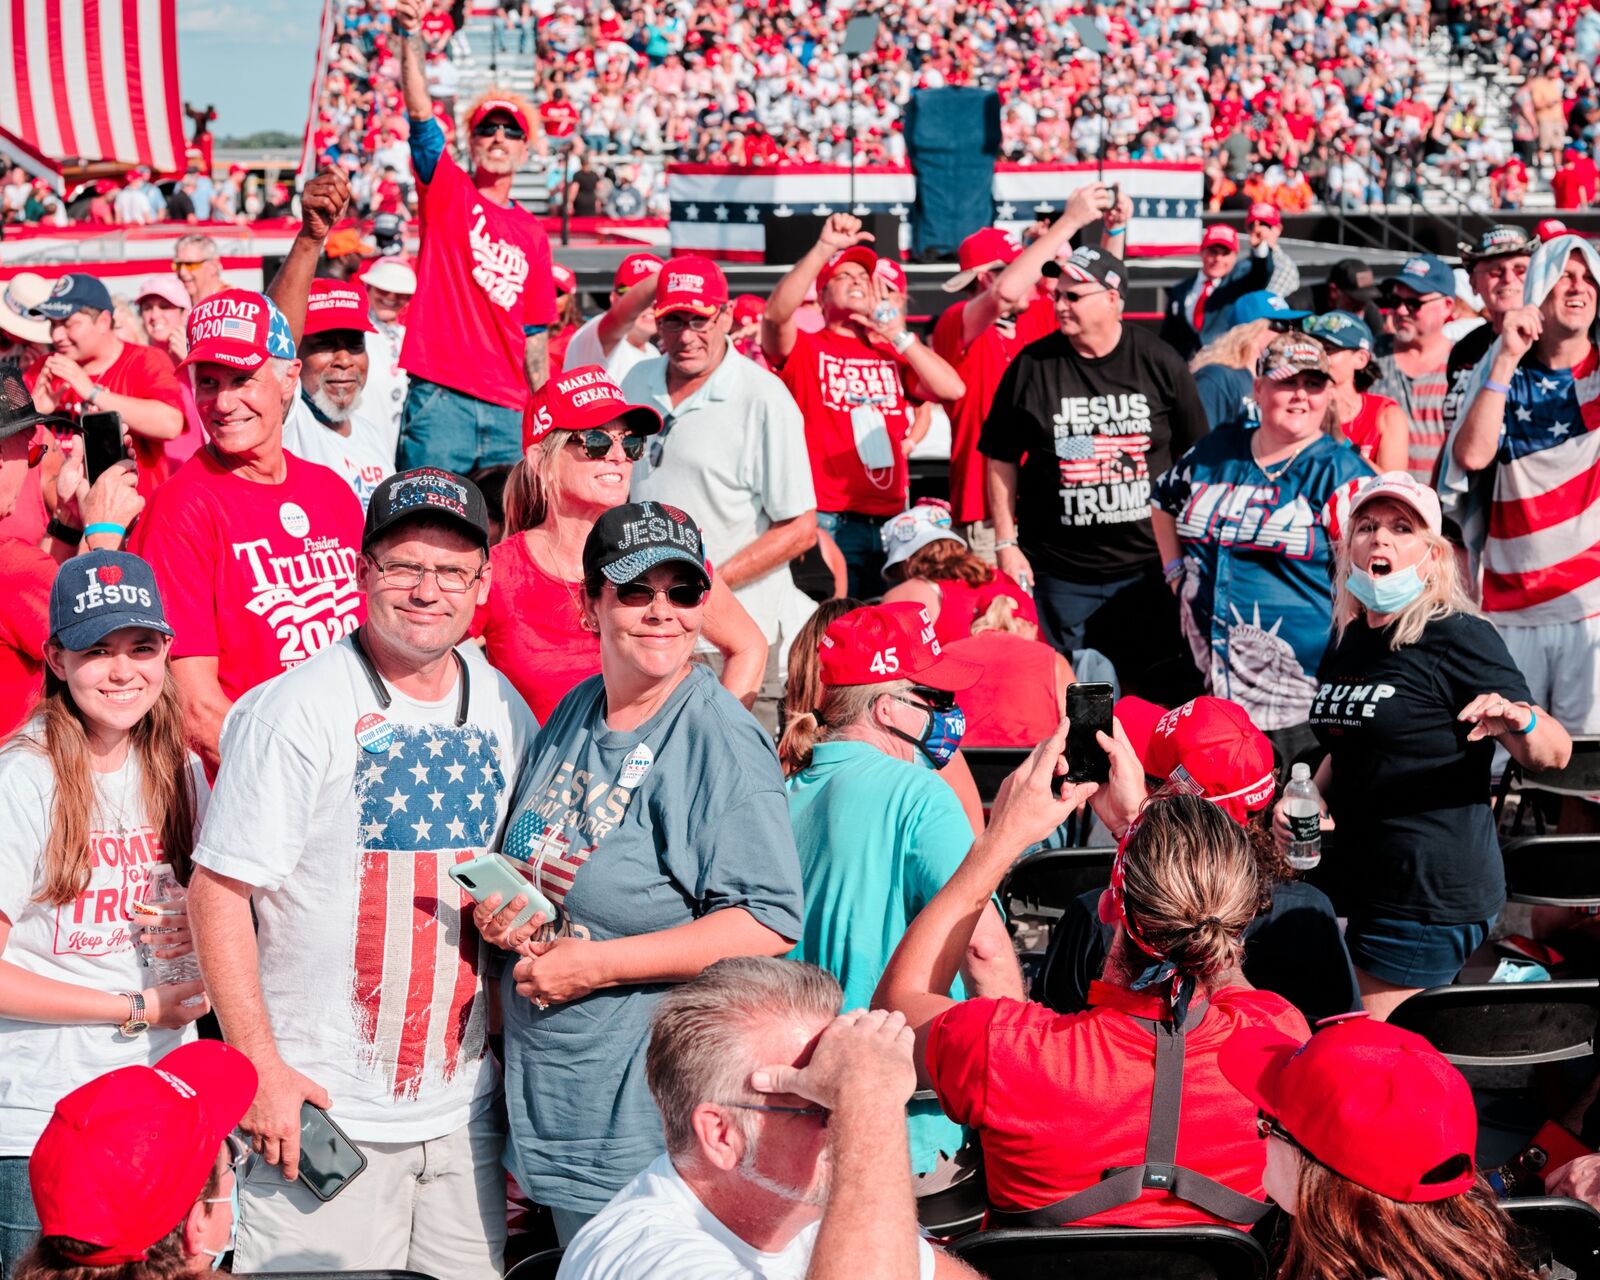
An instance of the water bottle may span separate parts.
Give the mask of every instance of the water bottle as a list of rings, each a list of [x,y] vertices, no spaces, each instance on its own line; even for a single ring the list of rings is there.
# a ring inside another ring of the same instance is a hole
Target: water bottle
[[[1297,870],[1309,870],[1319,865],[1321,854],[1321,828],[1322,798],[1306,763],[1295,763],[1292,768],[1291,779],[1284,792],[1284,814],[1291,833],[1287,854],[1288,863]]]
[[[150,986],[162,986],[193,982],[200,980],[200,969],[197,955],[193,952],[177,958],[159,958],[153,952],[164,947],[162,934],[169,931],[147,927],[137,933],[135,944],[141,965],[150,974]],[[186,892],[168,863],[151,864],[149,878],[138,903],[145,913],[156,915],[183,914]],[[202,998],[197,996],[185,1001],[186,1006],[198,1003]]]

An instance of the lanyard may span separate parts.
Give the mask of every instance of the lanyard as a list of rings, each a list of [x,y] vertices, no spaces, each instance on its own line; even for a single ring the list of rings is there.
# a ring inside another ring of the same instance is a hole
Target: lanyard
[[[387,710],[392,703],[392,696],[365,648],[362,638],[362,628],[357,628],[351,637],[356,654],[382,710]],[[470,701],[470,685],[467,667],[459,652],[452,649],[452,655],[456,662],[459,678],[459,689],[457,709],[454,724],[459,728],[466,723]]]

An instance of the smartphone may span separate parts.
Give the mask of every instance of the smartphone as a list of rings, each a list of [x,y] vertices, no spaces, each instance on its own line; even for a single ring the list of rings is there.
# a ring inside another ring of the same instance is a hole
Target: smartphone
[[[330,1201],[367,1167],[367,1159],[322,1109],[304,1101],[301,1110],[299,1180],[322,1202]]]
[[[102,474],[127,456],[123,442],[122,422],[119,412],[108,411],[82,414],[79,424],[84,434],[84,453],[86,477],[91,485]]]
[[[528,904],[513,918],[512,927],[520,926],[542,911],[548,923],[559,924],[560,910],[540,893],[527,878],[518,873],[497,854],[490,852],[470,861],[449,867],[448,873],[474,900],[481,903],[498,891],[502,908],[520,893],[528,898]]]
[[[1066,693],[1066,713],[1070,721],[1067,749],[1068,771],[1064,776],[1055,779],[1058,796],[1064,782],[1105,782],[1109,780],[1110,759],[1095,738],[1098,732],[1112,734],[1113,690],[1109,683],[1075,683],[1068,686]]]
[[[1108,211],[1115,210],[1120,200],[1120,183],[1113,183],[1111,187],[1111,203]]]

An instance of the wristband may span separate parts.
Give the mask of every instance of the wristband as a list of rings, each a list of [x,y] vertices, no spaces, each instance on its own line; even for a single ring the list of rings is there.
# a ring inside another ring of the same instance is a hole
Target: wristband
[[[1163,565],[1163,575],[1165,580],[1170,582],[1185,572],[1185,559],[1181,556]]]
[[[1114,229],[1110,229],[1104,230],[1103,234],[1107,237],[1112,237],[1124,235],[1127,229],[1125,225]]]
[[[1014,538],[997,540],[994,545],[996,551],[1001,549],[1014,548],[1018,546],[1018,541]]]
[[[126,526],[111,521],[101,521],[88,524],[83,531],[83,536],[104,535],[114,535],[118,537],[124,536],[126,532]]]
[[[66,543],[75,545],[81,541],[85,535],[85,530],[71,526],[66,524],[57,517],[50,520],[46,528],[46,533],[51,537]]]
[[[895,352],[903,354],[912,345],[916,342],[916,336],[908,330],[902,330],[901,334],[891,341]]]
[[[1492,379],[1486,379],[1482,385],[1484,390],[1496,392],[1504,396],[1510,396],[1512,388],[1507,384],[1498,382]]]
[[[1537,715],[1534,709],[1530,706],[1530,720],[1526,726],[1517,732],[1522,736],[1530,735],[1537,723]]]

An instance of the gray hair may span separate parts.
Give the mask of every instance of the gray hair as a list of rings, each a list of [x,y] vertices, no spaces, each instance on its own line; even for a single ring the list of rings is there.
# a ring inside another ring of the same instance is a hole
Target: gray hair
[[[210,236],[199,233],[186,233],[174,242],[174,253],[186,247],[198,248],[208,259],[216,259],[219,255],[218,245]]]
[[[737,1099],[749,1091],[749,1076],[757,1067],[750,1036],[757,1021],[789,1019],[830,1020],[838,1014],[843,1000],[841,986],[831,974],[811,964],[765,957],[736,957],[715,962],[694,979],[667,992],[654,1013],[646,1059],[646,1081],[662,1117],[668,1155],[684,1156],[696,1147],[691,1117],[696,1107],[706,1102]]]

